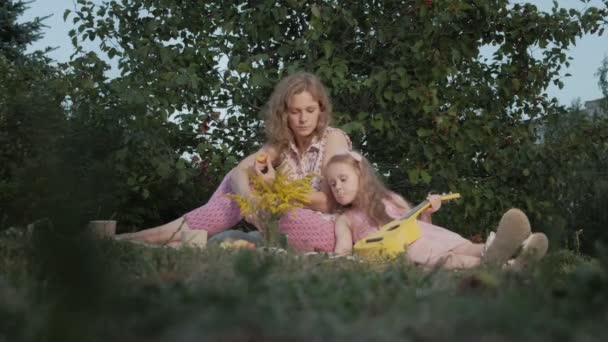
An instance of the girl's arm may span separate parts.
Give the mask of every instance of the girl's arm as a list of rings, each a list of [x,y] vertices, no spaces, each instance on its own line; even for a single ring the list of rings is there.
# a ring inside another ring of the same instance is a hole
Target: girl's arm
[[[336,244],[334,252],[339,255],[346,255],[352,252],[353,241],[349,223],[346,215],[342,214],[336,220],[335,226]]]
[[[410,210],[411,210],[412,206],[401,196],[394,192],[390,191],[390,198],[394,204],[395,204],[400,208],[401,208],[406,212]]]

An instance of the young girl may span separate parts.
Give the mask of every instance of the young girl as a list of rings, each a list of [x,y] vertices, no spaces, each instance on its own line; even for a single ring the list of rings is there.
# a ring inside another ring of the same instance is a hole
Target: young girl
[[[431,224],[431,214],[437,211],[441,205],[440,197],[436,195],[428,195],[431,206],[420,215],[419,225],[422,232],[421,237],[406,247],[406,257],[412,263],[429,267],[441,265],[449,269],[470,268],[485,263],[497,264],[516,269],[523,268],[528,261],[540,259],[548,250],[548,241],[545,235],[541,233],[531,234],[530,224],[524,213],[517,209],[511,209],[504,214],[498,226],[496,234],[492,234],[485,244],[476,244],[449,230]],[[410,210],[410,205],[400,196],[386,188],[376,175],[374,170],[366,159],[356,152],[346,152],[332,156],[324,169],[324,175],[335,201],[341,206],[341,215],[337,218],[335,227],[336,241],[335,253],[342,255],[350,253],[355,242],[378,230],[378,227],[400,217]]]

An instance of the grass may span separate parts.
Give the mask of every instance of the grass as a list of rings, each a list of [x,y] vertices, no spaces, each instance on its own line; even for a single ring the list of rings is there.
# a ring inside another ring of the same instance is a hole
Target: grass
[[[534,268],[518,274],[483,268],[456,272],[442,270],[424,271],[399,261],[381,264],[329,258],[323,255],[305,256],[297,253],[275,254],[259,251],[229,251],[218,248],[190,249],[151,248],[124,243],[64,237],[48,232],[40,232],[31,239],[18,235],[4,234],[0,240],[0,341],[256,341],[260,340],[321,341],[333,340],[382,341],[406,340],[427,341],[461,340],[478,341],[600,340],[608,322],[608,276],[604,259],[591,260],[564,250],[553,252]]]

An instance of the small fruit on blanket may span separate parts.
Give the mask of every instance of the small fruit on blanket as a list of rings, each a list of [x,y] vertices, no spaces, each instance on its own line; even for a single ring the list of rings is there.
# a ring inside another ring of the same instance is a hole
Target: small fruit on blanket
[[[265,164],[267,163],[267,157],[269,157],[265,154],[259,154],[256,158],[256,160],[258,163]]]
[[[220,247],[226,249],[242,249],[240,248],[249,249],[255,249],[256,245],[254,243],[244,240],[240,239],[238,240],[230,240],[224,241],[220,243]]]

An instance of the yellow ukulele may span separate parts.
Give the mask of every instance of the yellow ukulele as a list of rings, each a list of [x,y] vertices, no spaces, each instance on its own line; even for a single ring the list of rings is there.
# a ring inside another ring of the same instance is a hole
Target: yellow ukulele
[[[429,200],[424,200],[400,218],[390,222],[380,227],[378,231],[357,242],[353,249],[355,254],[372,259],[391,259],[397,257],[399,254],[404,252],[408,245],[415,241],[422,235],[417,220],[419,215],[430,206]],[[460,193],[440,195],[442,201],[460,198]]]

